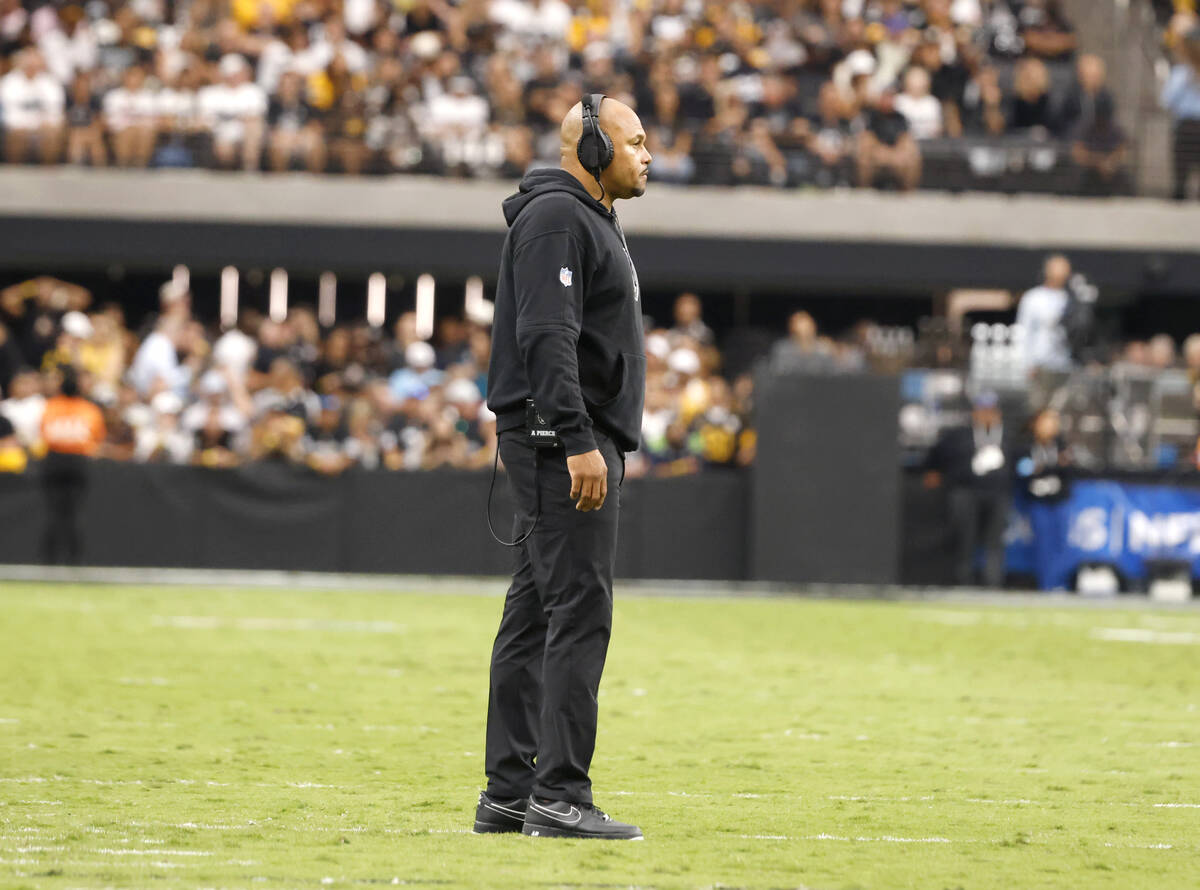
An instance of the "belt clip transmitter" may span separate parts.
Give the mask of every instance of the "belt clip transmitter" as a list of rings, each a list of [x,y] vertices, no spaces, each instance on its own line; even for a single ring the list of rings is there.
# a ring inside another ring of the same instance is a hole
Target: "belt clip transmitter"
[[[530,443],[536,448],[556,448],[561,445],[561,441],[556,430],[549,425],[540,414],[532,398],[526,398],[526,427]]]

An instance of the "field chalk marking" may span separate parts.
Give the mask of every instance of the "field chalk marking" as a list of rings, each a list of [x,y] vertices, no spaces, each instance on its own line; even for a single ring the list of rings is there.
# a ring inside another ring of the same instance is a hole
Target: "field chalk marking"
[[[1160,645],[1200,645],[1200,633],[1181,631],[1158,631],[1141,628],[1094,628],[1090,633],[1091,638],[1105,641],[1141,643]]]

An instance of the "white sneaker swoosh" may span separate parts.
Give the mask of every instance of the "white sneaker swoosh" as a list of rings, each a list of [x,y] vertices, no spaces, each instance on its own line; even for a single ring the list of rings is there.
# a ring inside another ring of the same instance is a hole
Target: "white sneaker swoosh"
[[[560,814],[539,805],[535,802],[531,802],[530,806],[539,813],[564,825],[572,826],[578,824],[582,819],[582,812],[576,807],[571,805],[569,813],[564,814]]]
[[[506,807],[490,802],[484,802],[483,807],[519,820],[523,820],[525,814],[523,812]]]

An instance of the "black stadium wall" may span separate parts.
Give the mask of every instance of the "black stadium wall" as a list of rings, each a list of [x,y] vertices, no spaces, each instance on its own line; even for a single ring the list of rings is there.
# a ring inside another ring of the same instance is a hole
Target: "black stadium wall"
[[[257,464],[231,470],[97,461],[93,466],[81,520],[85,564],[101,566],[295,570],[300,571],[478,575],[501,575],[510,571],[511,553],[489,537],[485,515],[490,474],[452,471],[402,473],[355,471],[333,478],[283,464]],[[718,473],[664,480],[629,479],[622,492],[621,539],[617,570],[620,577],[737,580],[745,577],[746,484],[740,472]],[[37,563],[45,514],[36,468],[20,476],[0,474],[0,563]],[[512,540],[512,512],[500,477],[491,510],[498,535]]]
[[[243,268],[284,267],[294,274],[396,272],[412,275],[427,272],[456,281],[475,274],[493,282],[504,233],[493,229],[403,229],[342,225],[261,223],[251,224],[179,220],[82,219],[0,215],[0,267],[55,269],[59,274],[117,266],[166,272],[177,262],[199,271],[214,272],[227,265]],[[917,244],[644,234],[630,240],[643,286],[743,290],[763,294],[794,294],[801,290],[874,294],[927,292],[964,286],[1024,290],[1037,280],[1047,248],[929,243]],[[1071,251],[1072,258],[1106,293],[1195,296],[1200,275],[1200,253],[1168,250],[1153,251],[1079,248]]]
[[[736,291],[753,295],[930,293],[951,288],[1027,288],[1038,280],[1042,258],[1051,250],[1067,250],[1105,296],[1196,296],[1200,279],[1200,206],[1143,200],[1103,201],[1036,196],[920,193],[909,195],[757,189],[677,188],[657,186],[642,200],[621,202],[621,219],[645,287]],[[409,276],[428,272],[452,282],[476,275],[492,282],[505,229],[499,206],[516,183],[495,181],[458,181],[415,176],[379,177],[250,176],[215,172],[0,168],[0,270],[41,270],[49,275],[121,267],[166,273],[177,263],[209,275],[230,264],[243,270],[282,267],[298,277],[328,271],[355,277],[380,272]]]
[[[751,470],[712,470],[684,477],[628,479],[622,489],[618,577],[639,579],[760,580],[787,583],[896,583],[900,581],[900,487],[896,440],[897,380],[877,376],[796,377],[761,380],[759,458]],[[503,575],[511,569],[511,554],[490,537],[485,515],[490,477],[488,472],[438,471],[402,473],[356,470],[334,478],[285,464],[263,463],[230,469],[96,461],[80,522],[84,533],[83,562],[90,565],[420,574]],[[36,467],[23,475],[0,475],[0,564],[37,562],[45,514]],[[496,484],[491,516],[500,537],[515,538],[503,475]]]

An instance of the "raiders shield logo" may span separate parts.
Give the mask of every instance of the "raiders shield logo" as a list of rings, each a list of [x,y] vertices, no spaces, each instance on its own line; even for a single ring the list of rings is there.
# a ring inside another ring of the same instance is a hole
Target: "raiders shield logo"
[[[572,270],[565,266],[560,269],[559,276],[559,280],[564,287],[569,287],[572,285],[573,275]]]

